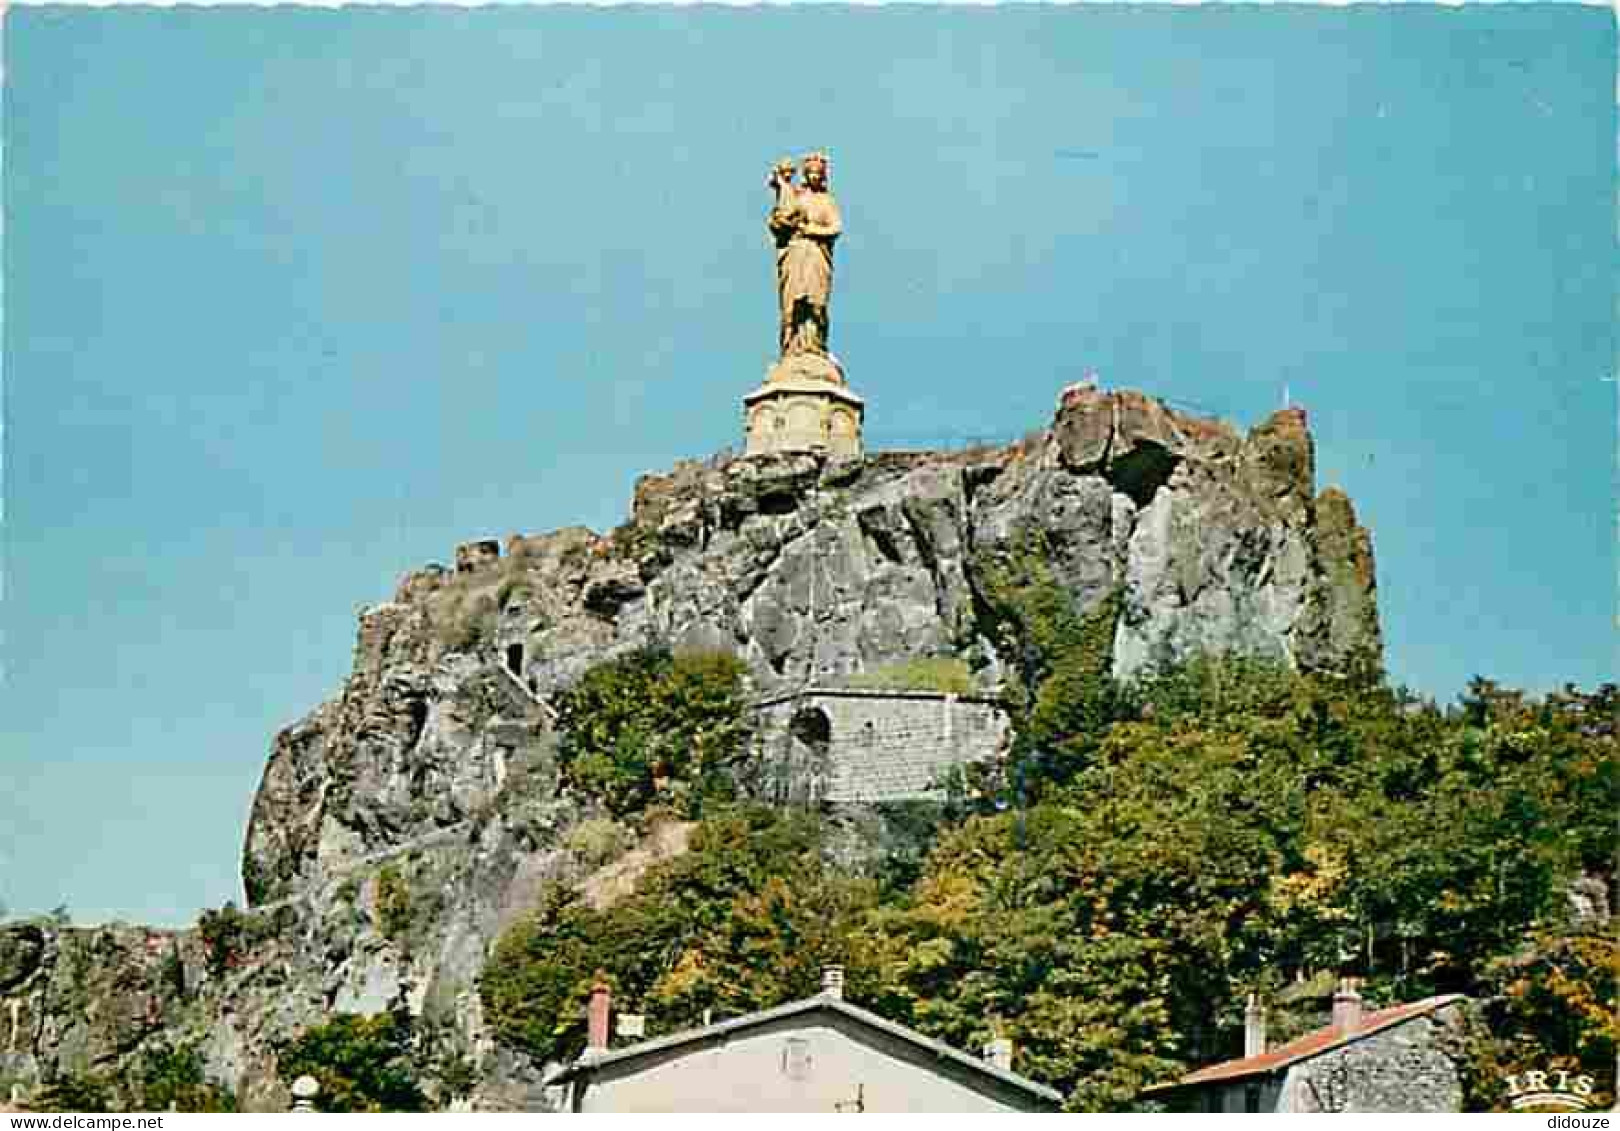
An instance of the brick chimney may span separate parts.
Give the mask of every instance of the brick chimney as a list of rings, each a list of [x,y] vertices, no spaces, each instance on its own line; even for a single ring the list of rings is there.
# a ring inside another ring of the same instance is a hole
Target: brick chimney
[[[1251,993],[1248,997],[1245,1015],[1244,1058],[1253,1057],[1263,1054],[1267,1048],[1266,1014],[1257,994]]]
[[[1346,1034],[1358,1031],[1362,1021],[1362,999],[1357,991],[1354,978],[1342,978],[1332,1000],[1332,1027],[1336,1032]]]
[[[605,1052],[609,1046],[609,1024],[611,1009],[611,990],[605,982],[598,980],[592,988],[588,1009],[588,1029],[587,1052]]]
[[[1014,1048],[1013,1042],[1007,1038],[995,1038],[985,1045],[982,1051],[983,1059],[992,1066],[1007,1071],[1011,1071],[1013,1058]]]
[[[823,968],[821,988],[821,992],[825,996],[841,1000],[843,996],[844,986],[844,968],[840,965],[830,965]]]

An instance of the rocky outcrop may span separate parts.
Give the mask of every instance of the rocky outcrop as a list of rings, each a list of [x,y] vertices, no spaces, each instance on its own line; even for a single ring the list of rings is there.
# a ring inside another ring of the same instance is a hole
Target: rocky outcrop
[[[0,1084],[8,1097],[14,1085],[27,1089],[47,1073],[88,1072],[118,1065],[147,1043],[160,1040],[185,1012],[189,986],[199,979],[204,957],[194,934],[121,925],[76,930],[43,920],[0,927]]]
[[[1084,388],[1068,393],[1053,430],[1062,465],[1078,474],[1091,499],[1091,546],[1115,545],[1111,573],[1093,559],[1090,576],[1124,580],[1124,611],[1115,642],[1115,673],[1127,677],[1158,660],[1201,652],[1238,652],[1275,657],[1304,668],[1335,668],[1381,652],[1369,535],[1357,525],[1347,497],[1334,488],[1315,496],[1313,444],[1302,409],[1278,411],[1243,437],[1224,424],[1181,416],[1136,392],[1106,394]]]
[[[1053,572],[1083,613],[1116,587],[1126,597],[1115,649],[1115,672],[1127,678],[1153,662],[1202,650],[1258,652],[1306,666],[1330,666],[1355,650],[1379,651],[1370,548],[1339,492],[1314,497],[1314,453],[1302,410],[1281,411],[1243,437],[1225,424],[1182,416],[1140,393],[1080,389],[1067,394],[1051,430],[1024,445],[957,455],[891,455],[824,467],[807,455],[745,460],[718,469],[691,464],[638,483],[634,516],[623,541],[636,557],[646,595],[620,606],[618,624],[627,635],[735,649],[748,659],[765,686],[853,674],[918,654],[969,652],[980,657],[993,679],[1001,658],[975,618],[976,569],[1030,529],[1042,530]]]
[[[1278,412],[1249,432],[1177,413],[1142,393],[1067,390],[1050,428],[1012,446],[951,453],[884,453],[846,461],[789,453],[681,465],[637,482],[629,522],[605,537],[581,528],[459,547],[453,570],[433,565],[404,577],[391,601],[362,611],[352,672],[335,697],[275,737],[244,838],[243,873],[256,935],[239,963],[209,965],[193,931],[171,939],[186,989],[138,998],[66,975],[62,955],[113,945],[134,986],[154,978],[145,942],[88,940],[62,932],[0,934],[0,1010],[14,1001],[29,1043],[3,1063],[10,1080],[36,1081],[74,1064],[116,1064],[163,1027],[163,1039],[197,1041],[212,1072],[257,1108],[285,1105],[274,1048],[333,1010],[409,1009],[480,1070],[475,1107],[538,1103],[538,1075],[489,1041],[480,1014],[475,978],[495,935],[554,885],[580,883],[604,862],[583,829],[601,827],[603,815],[557,789],[549,699],[601,660],[645,644],[725,649],[744,659],[760,694],[846,678],[924,655],[968,659],[982,688],[995,688],[1011,663],[984,599],[989,573],[1018,548],[1037,543],[1050,577],[1082,615],[1118,596],[1112,668],[1126,679],[1159,661],[1208,650],[1266,654],[1303,667],[1331,668],[1380,651],[1370,540],[1340,491],[1315,492],[1313,450],[1303,411]],[[74,1029],[47,987],[61,984],[139,1004]],[[409,930],[379,911],[379,882],[410,901]],[[651,834],[634,852],[678,851],[668,834]]]

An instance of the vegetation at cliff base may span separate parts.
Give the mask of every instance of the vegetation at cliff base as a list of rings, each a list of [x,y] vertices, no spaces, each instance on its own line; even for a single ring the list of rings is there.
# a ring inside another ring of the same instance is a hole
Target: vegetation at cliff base
[[[138,1072],[142,1109],[150,1111],[208,1112],[219,1113],[236,1111],[235,1097],[218,1083],[206,1078],[202,1055],[193,1044],[181,1044],[171,1047],[161,1046],[147,1050],[143,1056]]]
[[[706,1010],[718,1017],[732,1016],[815,993],[823,964],[841,961],[876,894],[875,884],[841,875],[824,859],[822,824],[813,813],[742,805],[712,813],[695,832],[687,852],[651,870],[633,895],[600,911],[571,893],[556,890],[548,903],[501,937],[479,981],[485,1012],[497,1036],[544,1061],[577,1055],[584,1043],[583,1004],[598,976],[606,978],[621,1009],[649,1013],[650,1035],[699,1025]]]
[[[65,1072],[47,1083],[34,1097],[30,1106],[39,1111],[86,1113],[107,1113],[115,1110],[115,1091],[111,1082],[104,1076],[89,1072]]]
[[[1590,1098],[1594,1110],[1611,1110],[1615,1102],[1613,1068],[1620,1060],[1620,939],[1612,929],[1573,933],[1554,929],[1537,933],[1518,950],[1492,960],[1486,972],[1493,993],[1484,1000],[1481,1010],[1486,1028],[1472,1045],[1467,1081],[1478,1106],[1500,1106],[1505,1080],[1526,1072],[1567,1070],[1571,1076],[1591,1075],[1598,1088]]]
[[[1144,1086],[1241,1052],[1242,1004],[1251,991],[1274,1001],[1273,1032],[1281,1039],[1324,1023],[1326,1004],[1301,989],[1355,974],[1373,1007],[1457,991],[1476,999],[1478,1024],[1468,1051],[1470,1108],[1504,1103],[1502,1074],[1541,1060],[1591,1073],[1611,1088],[1616,1039],[1613,822],[1618,803],[1615,687],[1531,697],[1479,680],[1447,710],[1369,679],[1307,676],[1255,661],[1191,661],[1129,687],[1106,686],[1095,662],[1097,625],[1028,600],[1010,582],[1005,607],[1033,644],[1020,786],[982,794],[977,809],[943,830],[913,884],[892,891],[833,869],[828,831],[813,812],[736,809],[707,812],[687,854],[653,868],[634,895],[602,911],[561,896],[501,939],[482,979],[485,1009],[500,1037],[543,1058],[569,1057],[582,1044],[582,1007],[593,977],[605,973],[623,1010],[646,1013],[654,1034],[812,994],[822,961],[845,965],[850,999],[966,1050],[1002,1035],[1015,1041],[1018,1070],[1065,1091],[1077,1110],[1131,1108]],[[1588,912],[1571,915],[1570,884],[1587,890]],[[1046,694],[1055,678],[1079,695]]]
[[[428,1110],[427,1100],[416,1081],[412,1065],[413,1043],[412,1021],[407,1014],[398,1012],[364,1016],[338,1013],[328,1022],[305,1031],[279,1052],[279,1075],[288,1083],[307,1073],[320,1083],[315,1105],[321,1112],[415,1112]]]

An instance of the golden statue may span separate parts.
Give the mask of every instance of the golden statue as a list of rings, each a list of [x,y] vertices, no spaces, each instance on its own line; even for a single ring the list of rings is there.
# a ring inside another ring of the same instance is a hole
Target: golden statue
[[[748,456],[793,452],[815,452],[837,460],[861,456],[864,400],[850,389],[841,364],[828,351],[829,303],[833,272],[833,247],[843,227],[838,207],[828,188],[828,156],[818,151],[802,158],[802,183],[794,183],[799,173],[792,160],[784,159],[772,168],[766,180],[775,197],[766,225],[775,243],[779,308],[779,357],[768,367],[763,384],[743,397],[746,449]]]
[[[778,294],[780,307],[779,348],[784,359],[791,354],[827,355],[830,298],[833,269],[833,244],[841,233],[841,217],[835,200],[828,188],[828,159],[823,152],[809,154],[802,159],[803,185],[796,185],[792,161],[784,159],[772,169],[767,183],[777,194],[767,224],[776,245]]]

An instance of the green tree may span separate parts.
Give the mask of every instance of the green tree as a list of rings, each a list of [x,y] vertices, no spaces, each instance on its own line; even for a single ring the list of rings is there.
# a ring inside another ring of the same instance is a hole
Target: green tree
[[[591,668],[560,700],[558,724],[564,735],[559,752],[567,781],[600,797],[616,815],[640,811],[659,799],[694,814],[705,800],[728,792],[724,774],[744,750],[748,731],[743,662],[725,652],[676,653],[649,647]]]
[[[1473,1033],[1466,1080],[1471,1108],[1502,1111],[1508,1109],[1507,1078],[1532,1070],[1551,1072],[1563,1069],[1572,1077],[1590,1076],[1594,1089],[1587,1098],[1593,1110],[1610,1110],[1616,1101],[1615,1063],[1620,1046],[1620,940],[1612,921],[1600,929],[1584,934],[1542,933],[1520,952],[1493,960],[1488,971],[1494,992],[1484,998],[1481,1011],[1486,1027]]]
[[[710,811],[686,855],[652,868],[633,895],[602,911],[561,896],[500,940],[483,982],[486,1011],[502,1037],[541,1056],[568,1055],[582,1044],[584,998],[600,972],[625,1008],[649,1013],[654,1033],[694,1024],[708,1008],[723,1017],[813,993],[822,962],[844,963],[851,998],[964,1049],[1007,1035],[1020,1047],[1018,1069],[1069,1092],[1077,1109],[1130,1108],[1142,1087],[1241,1050],[1242,1004],[1248,992],[1355,973],[1376,1005],[1458,990],[1481,1002],[1484,1027],[1472,1045],[1470,1103],[1490,1106],[1488,1082],[1542,1054],[1572,1069],[1612,1064],[1616,1036],[1614,923],[1571,923],[1566,896],[1572,878],[1614,900],[1613,815],[1619,808],[1614,687],[1534,697],[1479,680],[1452,711],[1360,675],[1301,674],[1267,661],[1203,659],[1166,667],[1124,689],[1104,682],[1101,629],[1056,600],[1039,567],[1004,563],[1001,601],[1014,639],[1029,643],[1018,767],[1036,787],[998,794],[972,815],[954,809],[912,883],[882,889],[850,880],[828,865],[829,845],[814,816],[744,808]],[[1322,1020],[1278,1010],[1277,1029],[1305,1030]]]
[[[174,1110],[184,1112],[231,1112],[236,1110],[235,1099],[227,1090],[206,1078],[201,1056],[193,1045],[183,1044],[147,1050],[138,1069],[144,1110],[153,1111]]]
[[[824,862],[822,825],[813,814],[748,806],[714,811],[694,832],[687,852],[650,870],[634,894],[601,911],[560,892],[500,937],[479,981],[486,1012],[499,1037],[541,1059],[570,1057],[584,1045],[584,1006],[595,978],[605,976],[622,1008],[649,1013],[652,1033],[669,1032],[699,1023],[706,1009],[724,1018],[816,993],[823,964],[849,961],[849,936],[875,898],[874,884],[840,876]]]
[[[871,989],[883,1011],[964,1048],[1002,1032],[1019,1042],[1023,1069],[1072,1093],[1079,1108],[1128,1106],[1137,1089],[1178,1069],[1236,1054],[1243,995],[1318,970],[1361,974],[1372,997],[1387,1003],[1454,989],[1484,997],[1501,993],[1494,967],[1522,951],[1528,934],[1561,913],[1563,883],[1600,865],[1602,845],[1612,845],[1614,747],[1589,701],[1550,704],[1499,694],[1486,710],[1449,717],[1400,693],[1347,678],[1306,676],[1247,661],[1199,661],[1166,671],[1130,689],[1125,716],[1104,729],[1071,775],[1027,806],[973,819],[941,841],[909,899],[871,915],[858,949],[880,965]],[[1589,1017],[1581,1048],[1605,1048],[1600,1015],[1568,1003],[1606,1000],[1594,961],[1574,965],[1562,998],[1565,1016]]]
[[[525,1050],[538,1061],[563,1059],[576,1053],[585,1045],[583,1011],[590,989],[596,955],[613,944],[601,935],[607,924],[601,914],[560,889],[549,893],[539,907],[500,936],[479,978],[480,996],[494,1032],[505,1044]],[[660,940],[650,936],[644,940],[649,951],[656,951]]]
[[[54,1078],[37,1094],[30,1105],[37,1110],[80,1113],[107,1113],[114,1110],[115,1094],[111,1082],[101,1075],[90,1072],[68,1072]]]
[[[1287,867],[1301,814],[1297,799],[1280,779],[1284,758],[1262,759],[1244,735],[1123,723],[1114,727],[1072,784],[1023,810],[972,819],[937,847],[909,905],[874,915],[861,951],[878,958],[877,998],[884,1010],[960,1047],[975,1047],[998,1032],[1020,1045],[1022,1069],[1066,1091],[1086,1110],[1128,1107],[1141,1089],[1219,1045],[1208,1011],[1262,966],[1277,942],[1264,915],[1269,876]]]
[[[1021,816],[975,817],[939,847],[910,905],[874,913],[853,949],[863,960],[851,986],[879,1011],[961,1048],[977,1048],[994,1036],[1011,1036],[1019,1047],[1019,1070],[1067,1090],[1085,1084],[1083,1107],[1124,1107],[1140,1083],[1172,1069],[1175,1043],[1166,1008],[1163,943],[1108,927],[1105,890],[1067,888],[1081,871],[1063,861],[1077,829],[1075,815],[1056,805],[1040,804]]]
[[[209,971],[217,977],[239,963],[249,950],[254,939],[253,925],[247,916],[237,909],[233,901],[229,901],[218,910],[210,909],[203,911],[199,918],[198,933],[204,945]]]

